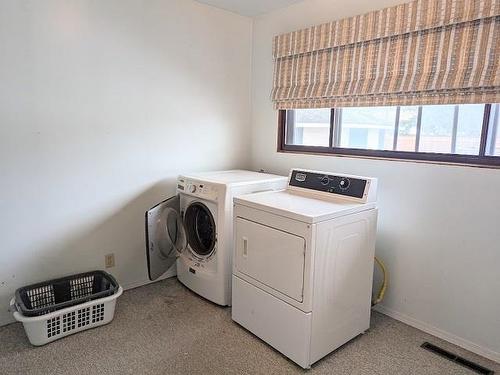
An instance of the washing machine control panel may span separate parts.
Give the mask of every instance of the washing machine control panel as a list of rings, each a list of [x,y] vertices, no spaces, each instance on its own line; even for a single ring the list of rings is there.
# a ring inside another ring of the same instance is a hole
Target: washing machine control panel
[[[335,175],[318,172],[299,170],[292,170],[289,181],[289,187],[305,189],[329,194],[333,194],[353,198],[362,199],[368,194],[369,180],[360,177],[356,177],[341,175]]]
[[[179,178],[177,181],[177,192],[183,193],[209,200],[216,201],[218,196],[217,188],[213,185],[201,182],[194,180]]]

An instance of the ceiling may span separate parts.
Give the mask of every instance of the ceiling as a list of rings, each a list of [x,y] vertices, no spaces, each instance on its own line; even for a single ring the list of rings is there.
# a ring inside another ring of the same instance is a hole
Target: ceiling
[[[245,16],[251,17],[266,13],[301,1],[303,0],[197,0],[200,2],[233,12]]]

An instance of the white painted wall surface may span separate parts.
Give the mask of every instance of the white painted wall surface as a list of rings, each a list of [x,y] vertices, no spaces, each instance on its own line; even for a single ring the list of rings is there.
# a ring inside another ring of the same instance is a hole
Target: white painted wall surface
[[[109,269],[125,287],[136,286],[147,282],[144,242],[144,211],[174,193],[176,176],[181,172],[244,167],[249,163],[250,66],[251,60],[251,20],[234,14],[188,0],[27,1],[7,0],[0,2],[0,325],[13,320],[7,310],[9,300],[16,288],[34,282],[71,273],[104,267],[104,254],[115,253],[116,267]]]
[[[398,4],[400,0],[336,0],[308,0],[254,19],[253,31],[252,102],[252,152],[253,168],[284,174],[292,167],[298,167],[379,177],[379,204],[380,210],[377,245],[377,254],[385,261],[390,273],[390,284],[382,309],[389,314],[496,360],[500,360],[500,170],[324,156],[311,156],[276,153],[277,115],[269,98],[272,82],[272,37],[277,34]]]

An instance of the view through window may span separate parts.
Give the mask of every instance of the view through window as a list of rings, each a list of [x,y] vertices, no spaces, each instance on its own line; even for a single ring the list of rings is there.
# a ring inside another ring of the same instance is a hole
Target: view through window
[[[317,152],[324,148],[339,153],[343,150],[366,150],[426,154],[431,158],[433,154],[476,156],[500,156],[500,132],[498,128],[500,113],[500,104],[490,104],[435,105],[415,106],[355,107],[346,108],[306,109],[287,110],[284,119],[283,146],[302,146],[305,149],[314,147]],[[302,148],[295,147],[294,151]],[[384,156],[391,156],[387,152]]]

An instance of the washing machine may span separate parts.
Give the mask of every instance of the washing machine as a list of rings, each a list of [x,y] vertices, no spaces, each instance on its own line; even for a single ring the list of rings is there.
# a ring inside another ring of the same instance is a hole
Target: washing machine
[[[234,248],[233,277],[232,319],[304,368],[309,368],[313,363],[369,328],[377,214],[376,199],[377,179],[371,178],[304,170],[291,170],[286,190],[245,195],[234,198],[235,244]]]
[[[182,175],[177,178],[176,195],[158,204],[146,212],[146,249],[148,272],[150,280],[157,280],[175,264],[179,281],[196,293],[219,305],[231,305],[231,277],[233,246],[233,197],[243,194],[260,191],[270,191],[285,188],[287,183],[287,177],[242,170],[232,170]]]

